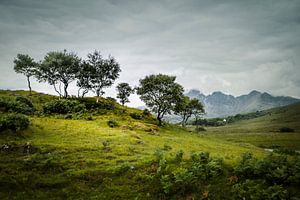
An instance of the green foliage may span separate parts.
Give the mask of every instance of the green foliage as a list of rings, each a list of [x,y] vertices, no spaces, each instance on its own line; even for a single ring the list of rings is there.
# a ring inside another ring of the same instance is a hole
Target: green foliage
[[[144,109],[142,114],[147,117],[150,116],[151,116],[151,112],[147,109]]]
[[[129,97],[133,92],[134,94],[134,89],[132,89],[128,83],[119,83],[116,88],[118,93],[117,94],[117,98],[119,98],[122,105],[124,106],[125,103],[129,102]]]
[[[63,114],[80,112],[84,112],[85,110],[85,105],[80,103],[81,102],[74,100],[61,99],[57,100],[54,100],[47,103],[43,105],[43,112],[47,114]]]
[[[180,163],[182,161],[184,152],[181,150],[180,150],[176,152],[175,157],[175,161],[176,163]]]
[[[64,86],[64,97],[68,97],[68,94],[67,89],[70,83],[75,80],[77,74],[79,69],[80,63],[80,58],[74,53],[69,53],[65,50],[62,52],[51,52],[47,53],[38,69],[37,78],[41,81],[48,82],[49,84],[54,86],[56,92],[61,96],[63,96],[62,95],[59,89],[58,91],[55,86],[58,83],[62,83]]]
[[[256,200],[282,200],[289,199],[289,196],[287,190],[282,187],[283,186],[277,185],[270,186],[266,185],[263,181],[256,181],[247,179],[246,181],[239,183],[234,185],[233,188],[234,199]]]
[[[33,108],[34,108],[34,106],[31,100],[25,97],[21,96],[17,96],[16,98],[16,102],[19,102],[27,105],[28,107]]]
[[[96,93],[97,97],[98,97],[104,93],[103,89],[112,85],[117,78],[118,78],[121,71],[119,64],[116,62],[115,58],[111,57],[110,55],[108,59],[103,59],[103,58],[99,51],[95,51],[92,53],[88,53],[88,58],[85,65],[89,65],[89,74],[87,75],[89,80],[87,89],[91,89]]]
[[[30,77],[36,75],[37,71],[37,68],[38,64],[34,61],[35,60],[28,55],[20,54],[19,55],[18,53],[17,58],[14,59],[14,69],[16,73],[20,73],[25,75],[27,78],[28,85],[30,93],[31,95]]]
[[[189,118],[193,115],[194,115],[197,120],[199,116],[199,115],[204,114],[204,108],[201,102],[197,99],[190,99],[189,97],[185,96],[183,96],[180,101],[176,104],[174,110],[177,115],[181,116],[182,120],[183,121],[181,123],[184,128]]]
[[[237,165],[235,169],[235,173],[240,177],[244,179],[262,179],[266,181],[270,184],[288,184],[286,185],[293,184],[298,184],[300,179],[300,166],[299,157],[289,162],[285,155],[279,155],[271,154],[263,159],[259,160],[255,159],[250,153],[243,154],[241,162]]]
[[[24,103],[21,101],[20,100],[16,101],[12,100],[13,99],[8,99],[0,98],[0,110],[1,110],[5,112],[12,112],[24,114],[32,114],[34,112],[34,108],[29,106],[27,105],[29,104]]]
[[[8,114],[0,119],[0,131],[3,131],[9,129],[15,132],[17,131],[26,129],[29,125],[30,122],[28,117],[24,115],[20,114]]]
[[[107,125],[112,128],[117,127],[119,126],[118,122],[114,119],[111,119],[107,121]]]
[[[140,120],[144,117],[140,114],[135,112],[133,112],[129,114],[131,118],[138,120]]]
[[[139,86],[137,89],[137,94],[140,95],[141,100],[144,101],[147,106],[152,109],[153,112],[158,114],[156,115],[160,125],[165,114],[169,113],[173,110],[175,106],[181,99],[183,95],[183,87],[175,82],[176,76],[171,76],[160,74],[156,75],[151,75],[147,76],[139,81]]]

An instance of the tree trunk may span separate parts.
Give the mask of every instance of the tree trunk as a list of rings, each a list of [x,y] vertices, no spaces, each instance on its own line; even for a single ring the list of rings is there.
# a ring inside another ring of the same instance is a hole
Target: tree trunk
[[[65,83],[64,86],[64,97],[67,98],[68,96],[67,87],[68,89],[68,84]]]
[[[82,93],[81,99],[82,98],[84,98],[85,94],[89,93],[88,92],[88,90],[86,88]]]
[[[53,84],[54,88],[54,89],[59,95],[60,98],[62,96],[60,92],[58,91],[55,85],[56,84]]]
[[[97,89],[96,92],[97,97],[96,102],[97,104],[99,102],[100,90],[101,89]]]
[[[31,87],[30,78],[31,77],[27,76],[27,80],[29,89],[29,95],[31,95],[31,91],[32,91]]]

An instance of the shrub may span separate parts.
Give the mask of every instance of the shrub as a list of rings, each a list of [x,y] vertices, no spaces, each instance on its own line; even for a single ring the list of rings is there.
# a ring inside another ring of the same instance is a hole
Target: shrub
[[[17,98],[16,96],[16,101],[24,104],[31,108],[34,108],[34,106],[31,100],[27,98],[22,96],[18,96]]]
[[[145,116],[150,116],[151,114],[151,113],[148,109],[144,109],[142,114]]]
[[[294,132],[295,130],[291,128],[287,127],[282,127],[278,130],[281,132]]]
[[[175,157],[175,162],[180,163],[182,161],[184,152],[182,150],[178,150],[180,151],[176,152]]]
[[[43,109],[44,113],[49,114],[55,113],[58,114],[63,114],[80,112],[84,112],[85,110],[85,105],[75,100],[72,100],[63,99],[59,100],[54,100],[47,103],[43,105]]]
[[[107,121],[108,126],[112,128],[119,126],[119,125],[115,119],[111,119]]]
[[[276,185],[272,186],[268,186],[262,181],[258,181],[248,180],[248,178],[245,182],[239,183],[234,185],[233,188],[234,199],[249,199],[257,200],[255,199],[268,200],[280,200],[289,199],[288,193],[287,192],[282,186]]]
[[[142,119],[142,115],[138,113],[134,112],[129,114],[131,117],[132,118],[137,120],[141,120]]]
[[[8,129],[9,129],[15,132],[17,131],[26,129],[29,125],[29,120],[27,116],[20,114],[8,114],[7,116],[3,117],[0,121],[0,130],[2,131]]]
[[[0,99],[0,110],[4,111],[5,112],[12,112],[24,114],[30,114],[34,112],[34,111],[33,107],[30,107],[26,104],[20,101],[8,100],[1,98]]]

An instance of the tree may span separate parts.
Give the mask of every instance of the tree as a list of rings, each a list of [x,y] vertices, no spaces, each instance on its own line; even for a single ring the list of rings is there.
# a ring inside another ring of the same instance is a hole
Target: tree
[[[192,99],[190,102],[190,106],[192,110],[192,114],[194,115],[197,128],[198,130],[198,122],[199,116],[204,114],[205,112],[203,105],[198,99]]]
[[[75,80],[76,76],[77,73],[80,66],[80,59],[77,55],[73,53],[69,53],[65,50],[62,52],[51,52],[47,53],[39,68],[39,72],[37,76],[40,81],[44,81],[49,83],[49,84],[54,86],[55,91],[61,96],[62,96],[61,88],[61,84],[65,85],[64,86],[64,97],[66,98],[68,97],[68,93],[67,89],[70,83]],[[55,84],[59,84],[59,89],[58,91]]]
[[[78,97],[82,96],[81,97],[83,98],[92,88],[92,77],[94,76],[95,72],[94,68],[91,65],[84,61],[85,62],[82,62],[76,76],[77,80],[77,86],[79,87],[78,92]],[[83,90],[81,94],[80,96],[80,93],[81,90]]]
[[[25,75],[27,77],[27,81],[30,95],[32,90],[31,88],[30,77],[34,76],[36,73],[36,69],[38,64],[34,61],[35,60],[28,55],[20,54],[19,54],[18,53],[17,58],[14,59],[14,69],[16,73],[20,73]]]
[[[145,103],[153,112],[157,114],[157,119],[160,125],[162,124],[162,120],[165,114],[170,114],[172,110],[174,110],[175,105],[180,101],[183,95],[183,87],[175,82],[176,78],[175,76],[171,76],[160,74],[156,75],[151,75],[147,76],[139,81],[139,86],[137,89],[137,94],[140,95],[141,100],[145,102]]]
[[[185,96],[184,95],[175,107],[174,112],[175,110],[175,114],[179,115],[182,117],[182,121],[181,123],[184,128],[189,118],[193,115],[195,116],[196,120],[198,119],[199,115],[204,113],[203,105],[201,103],[198,99],[190,99],[189,97]]]
[[[129,98],[130,94],[134,93],[134,89],[131,88],[128,83],[119,83],[116,88],[118,93],[117,96],[117,98],[119,98],[122,105],[124,106],[125,103],[129,102],[128,96]]]
[[[88,58],[87,63],[93,68],[94,72],[94,73],[91,80],[91,89],[96,93],[97,97],[97,103],[99,99],[99,96],[104,94],[104,93],[103,89],[112,85],[117,78],[118,78],[121,71],[119,64],[116,61],[112,56],[109,56],[108,59],[103,59],[102,56],[99,51],[95,51],[92,53],[88,54]]]

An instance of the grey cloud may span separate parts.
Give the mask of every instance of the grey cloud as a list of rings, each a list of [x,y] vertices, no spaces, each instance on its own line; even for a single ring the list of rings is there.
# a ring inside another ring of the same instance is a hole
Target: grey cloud
[[[214,90],[220,90],[237,95],[247,92],[252,89],[266,91],[278,95],[289,95],[300,97],[300,72],[299,68],[300,42],[299,38],[300,32],[300,2],[296,0],[278,1],[271,0],[255,1],[220,1],[216,0],[210,1],[189,0],[185,1],[176,0],[154,1],[124,1],[120,0],[92,1],[66,0],[62,1],[14,0],[1,0],[0,5],[0,67],[2,72],[0,78],[1,88],[26,88],[26,83],[12,71],[12,61],[17,53],[28,53],[38,60],[48,51],[66,49],[76,51],[83,59],[88,52],[99,49],[106,55],[111,54],[120,62],[123,71],[119,81],[126,81],[137,85],[138,79],[149,73],[165,73],[177,75],[179,82],[187,88],[198,88],[209,94]],[[43,85],[33,84],[44,92],[52,89]],[[108,90],[108,95],[114,95],[114,88]]]

